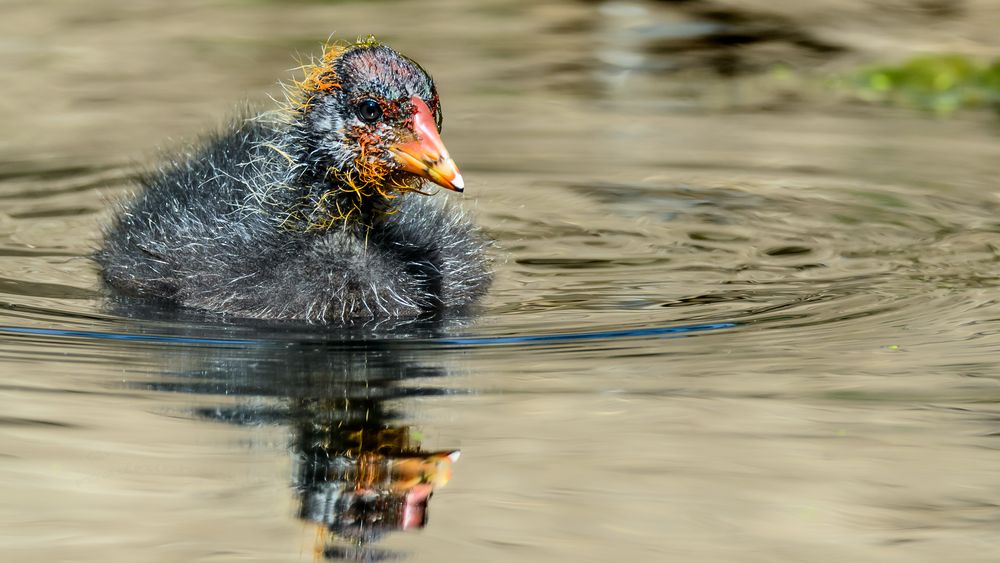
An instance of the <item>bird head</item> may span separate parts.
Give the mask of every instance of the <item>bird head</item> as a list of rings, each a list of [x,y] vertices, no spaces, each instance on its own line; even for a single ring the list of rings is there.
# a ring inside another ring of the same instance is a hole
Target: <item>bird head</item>
[[[458,193],[464,190],[464,180],[440,138],[441,108],[434,82],[418,64],[390,48],[369,39],[354,44],[328,46],[320,61],[306,67],[306,77],[294,87],[295,110],[308,151],[306,158],[320,162],[326,173],[349,191],[354,191],[360,196],[380,194],[389,198],[406,191],[419,191],[425,179]]]

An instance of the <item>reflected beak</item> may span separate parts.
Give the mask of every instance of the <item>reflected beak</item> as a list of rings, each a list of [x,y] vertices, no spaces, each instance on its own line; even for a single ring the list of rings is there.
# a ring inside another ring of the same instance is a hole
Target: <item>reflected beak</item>
[[[416,110],[413,119],[413,130],[417,140],[396,145],[390,148],[402,170],[427,179],[445,188],[459,192],[464,191],[464,181],[456,165],[449,155],[438,133],[432,113],[424,101],[415,96],[410,99]]]

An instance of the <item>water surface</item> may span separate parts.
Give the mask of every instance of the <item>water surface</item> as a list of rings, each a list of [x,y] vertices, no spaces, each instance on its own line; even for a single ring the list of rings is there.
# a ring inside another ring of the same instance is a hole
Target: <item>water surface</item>
[[[5,134],[0,142],[0,496],[0,559],[15,561],[296,561],[406,557],[414,561],[994,561],[1000,545],[1000,363],[998,128],[982,114],[942,120],[879,108],[811,102],[763,103],[760,92],[734,87],[705,37],[719,33],[720,21],[644,3],[252,3],[73,3],[52,1],[5,7],[1,64],[9,77],[0,111]],[[158,310],[108,299],[90,257],[112,202],[127,195],[138,164],[220,122],[244,98],[265,106],[277,80],[333,30],[347,38],[371,32],[423,63],[439,82],[445,110],[444,137],[469,182],[464,201],[496,242],[497,283],[477,314],[444,322],[388,323],[349,328],[252,323]],[[790,36],[766,32],[734,69],[748,73],[773,47],[796,62],[858,57],[827,34]]]

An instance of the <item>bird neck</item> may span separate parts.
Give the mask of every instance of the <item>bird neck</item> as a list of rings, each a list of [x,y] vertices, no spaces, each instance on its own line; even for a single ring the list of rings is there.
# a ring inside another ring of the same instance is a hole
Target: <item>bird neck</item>
[[[389,185],[363,181],[354,174],[331,168],[323,169],[304,167],[296,182],[300,196],[293,204],[289,215],[297,229],[309,232],[321,232],[337,227],[357,227],[366,230],[380,225],[386,217],[398,211],[399,200],[404,194],[392,190]]]
[[[265,144],[272,163],[281,170],[283,196],[280,203],[284,226],[294,230],[308,232],[322,232],[337,227],[359,227],[366,230],[379,225],[389,216],[398,211],[400,199],[412,191],[419,191],[422,181],[414,176],[381,168],[356,159],[338,164],[325,159],[315,158],[318,151],[314,148],[317,143],[301,123],[296,122],[288,129],[281,131],[272,144]]]

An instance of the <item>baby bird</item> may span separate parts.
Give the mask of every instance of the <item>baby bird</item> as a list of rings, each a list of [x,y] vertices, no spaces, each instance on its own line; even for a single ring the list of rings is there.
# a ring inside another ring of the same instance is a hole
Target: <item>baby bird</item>
[[[428,194],[425,180],[456,192],[464,191],[463,178],[440,138],[441,108],[434,82],[417,63],[370,38],[356,43],[327,46],[321,60],[307,67],[304,79],[287,87],[287,102],[275,111],[237,119],[219,133],[139,179],[141,190],[106,230],[103,246],[96,255],[107,284],[123,293],[234,316],[267,319],[295,319],[329,323],[407,317],[469,305],[485,293],[491,279],[486,250],[488,243],[458,206]]]

